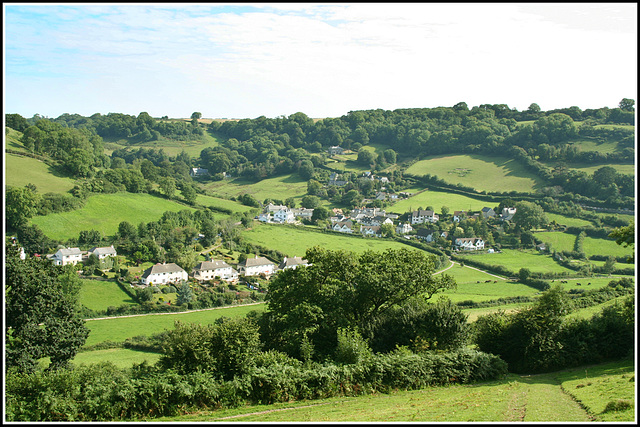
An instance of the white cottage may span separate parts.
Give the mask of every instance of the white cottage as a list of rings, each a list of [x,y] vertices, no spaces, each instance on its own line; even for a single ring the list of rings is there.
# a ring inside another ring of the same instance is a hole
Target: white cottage
[[[50,258],[55,265],[63,265],[72,264],[74,265],[82,261],[82,251],[78,248],[63,248],[65,249],[60,249],[54,254]]]
[[[275,272],[276,266],[273,262],[264,257],[258,257],[256,254],[255,258],[248,258],[240,263],[238,265],[239,274],[245,276],[256,276],[262,274],[269,276]]]
[[[225,262],[221,260],[213,260],[209,261],[204,261],[197,264],[192,271],[192,276],[197,280],[201,282],[205,281],[214,280],[216,277],[228,281],[233,281],[238,279],[238,272]]]
[[[158,263],[144,271],[140,279],[140,283],[148,285],[154,285],[175,283],[179,283],[188,279],[188,275],[187,272],[175,263],[164,263],[162,264]]]

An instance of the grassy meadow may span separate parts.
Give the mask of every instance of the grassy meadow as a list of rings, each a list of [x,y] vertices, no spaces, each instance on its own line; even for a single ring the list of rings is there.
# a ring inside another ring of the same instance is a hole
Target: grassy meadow
[[[433,422],[562,422],[618,421],[629,422],[634,420],[634,377],[634,361],[630,359],[590,366],[537,375],[522,375],[510,374],[499,380],[482,383],[441,387],[430,387],[422,390],[402,391],[353,397],[339,397],[310,401],[292,402],[227,409],[153,419],[153,421],[196,422]],[[607,403],[619,399],[631,402],[630,408],[616,412],[605,412]]]
[[[9,153],[5,153],[5,174],[6,180],[5,185],[19,187],[23,187],[30,183],[36,186],[38,194],[53,193],[68,193],[74,186],[74,179],[58,175],[49,165],[39,160],[29,157],[21,156]]]
[[[290,197],[300,199],[306,194],[307,188],[307,182],[301,178],[296,174],[288,174],[255,182],[240,178],[235,178],[205,183],[203,186],[208,193],[225,198],[237,197],[241,194],[249,194],[255,197],[257,200],[262,201],[268,198],[284,200]]]
[[[137,305],[138,303],[132,299],[113,281],[94,280],[82,279],[82,284],[80,290],[78,299],[81,304],[92,310],[98,311],[105,310],[111,306],[117,307],[123,305]]]
[[[124,348],[114,348],[78,353],[71,361],[72,364],[77,365],[83,364],[87,365],[105,362],[110,362],[122,369],[129,368],[135,363],[141,363],[146,360],[150,365],[154,364],[159,360],[161,355],[158,353],[138,351]]]
[[[80,231],[93,229],[99,231],[104,235],[110,236],[115,234],[120,222],[127,221],[136,226],[141,222],[147,222],[159,219],[165,211],[179,211],[185,209],[193,211],[195,209],[173,201],[142,193],[119,192],[111,194],[97,194],[88,198],[85,206],[77,210],[34,217],[30,221],[36,225],[49,237],[53,239],[64,240],[71,238],[77,238]]]
[[[490,192],[503,191],[507,188],[511,190],[522,192],[531,192],[545,183],[535,175],[529,172],[519,163],[513,159],[480,155],[438,155],[415,163],[406,170],[406,174],[419,175],[430,174],[453,184],[459,184],[473,188],[479,191],[486,191]]]
[[[275,224],[265,224],[255,220],[250,229],[243,231],[243,236],[247,242],[268,247],[279,251],[289,256],[303,256],[307,249],[316,246],[320,246],[334,251],[339,249],[356,252],[362,252],[366,250],[382,251],[389,248],[411,248],[407,245],[386,239],[374,238],[365,238],[332,232],[324,233],[307,229],[300,227],[286,226]]]
[[[108,341],[121,342],[128,338],[141,335],[149,336],[167,329],[173,329],[175,320],[179,320],[186,323],[194,323],[209,324],[221,317],[242,317],[252,310],[264,310],[264,303],[259,304],[227,307],[182,313],[175,313],[144,315],[103,319],[87,319],[85,324],[90,331],[85,347]]]
[[[433,207],[435,212],[441,214],[441,206],[448,206],[451,215],[456,210],[473,211],[479,211],[485,206],[493,208],[499,204],[498,200],[494,202],[477,199],[462,195],[437,191],[425,190],[422,188],[413,188],[406,190],[413,195],[406,199],[398,201],[386,209],[389,212],[401,214],[429,206]]]
[[[196,203],[204,206],[221,208],[230,210],[233,212],[239,212],[241,213],[246,212],[254,208],[242,204],[238,202],[222,198],[205,195],[198,194],[196,201]]]
[[[599,255],[619,257],[626,256],[630,256],[632,252],[631,248],[625,248],[616,244],[615,240],[609,239],[595,238],[587,236],[583,242],[583,248],[586,256]],[[543,242],[547,242],[551,244],[553,249],[560,251],[573,251],[575,241],[577,236],[572,234],[554,231],[555,232],[537,232],[536,237],[540,238]]]
[[[564,272],[573,273],[573,271],[558,264],[552,259],[550,255],[540,254],[533,250],[522,250],[504,249],[500,252],[491,254],[487,253],[465,254],[462,253],[458,254],[469,258],[475,260],[492,265],[501,265],[516,273],[523,267],[527,268],[532,272],[541,272],[562,273]]]

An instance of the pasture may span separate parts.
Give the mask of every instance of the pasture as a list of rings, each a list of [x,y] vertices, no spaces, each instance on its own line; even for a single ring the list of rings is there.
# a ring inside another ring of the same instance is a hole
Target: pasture
[[[84,207],[77,210],[34,217],[31,219],[31,223],[36,225],[50,238],[63,241],[72,238],[77,238],[81,230],[96,230],[107,236],[111,236],[116,233],[120,222],[127,221],[135,226],[142,222],[157,221],[165,211],[179,211],[185,209],[193,211],[195,209],[173,201],[143,193],[136,193],[120,192],[111,194],[97,194],[88,198]]]
[[[435,176],[451,184],[459,184],[473,188],[478,191],[486,191],[490,192],[503,191],[507,188],[514,191],[525,192],[532,192],[537,188],[544,186],[544,182],[534,174],[530,173],[519,163],[515,160],[510,158],[479,155],[440,155],[430,157],[415,163],[406,170],[407,174],[422,176],[428,174]]]
[[[632,255],[633,252],[631,248],[626,248],[616,244],[615,240],[611,239],[594,238],[587,236],[583,242],[583,248],[586,256],[599,255],[619,257]],[[552,245],[552,249],[559,251],[573,251],[575,241],[577,236],[572,234],[555,231],[549,232],[535,232],[536,237]]]
[[[550,273],[568,273],[573,274],[573,271],[558,264],[548,255],[538,253],[533,250],[523,250],[503,249],[501,252],[489,254],[490,253],[468,254],[459,253],[460,255],[491,265],[500,265],[516,273],[523,267],[528,268],[531,272]]]
[[[238,197],[241,194],[250,194],[261,202],[267,198],[284,200],[290,197],[301,198],[307,193],[307,182],[301,178],[296,174],[288,174],[255,182],[240,178],[204,183],[202,186],[210,194],[224,198]]]
[[[215,207],[219,208],[228,209],[234,212],[238,212],[243,213],[255,208],[247,206],[235,201],[230,200],[217,197],[210,196],[198,194],[196,201],[197,204],[209,207]]]
[[[308,248],[319,246],[332,250],[340,249],[355,252],[362,252],[366,250],[382,251],[389,248],[395,249],[404,248],[414,248],[388,239],[366,238],[331,232],[326,233],[309,230],[304,227],[285,226],[277,224],[265,224],[254,220],[251,228],[242,232],[243,237],[250,243],[263,246],[280,251],[288,256],[303,256]]]
[[[132,299],[119,287],[115,281],[110,281],[82,279],[82,284],[80,290],[78,299],[79,303],[94,311],[102,311],[111,306],[117,307],[123,305],[137,305],[138,303]]]
[[[74,186],[74,179],[63,176],[53,170],[50,166],[43,162],[34,158],[17,155],[9,153],[5,153],[5,174],[6,180],[5,185],[9,185],[17,187],[23,187],[30,183],[35,185],[38,193],[42,195],[49,192],[56,193],[68,193]]]
[[[9,127],[5,127],[5,149],[8,148],[14,150],[28,152],[28,151],[20,141],[20,139],[23,135],[23,133]]]
[[[605,165],[592,165],[586,164],[572,163],[568,169],[575,170],[585,172],[590,175],[593,175],[594,172],[599,169]],[[614,168],[615,168],[618,173],[629,175],[635,175],[635,164],[605,164]]]
[[[546,215],[549,221],[550,222],[555,220],[557,224],[562,225],[569,227],[575,226],[576,227],[580,227],[592,225],[594,224],[591,221],[579,218],[570,217],[560,214],[545,212]]]
[[[85,346],[91,346],[106,341],[121,342],[128,338],[143,335],[147,336],[167,330],[173,329],[175,320],[179,320],[186,323],[194,323],[209,324],[221,317],[242,317],[252,310],[264,310],[264,303],[252,305],[235,306],[180,313],[167,313],[146,315],[124,316],[115,318],[93,319],[86,319],[85,324],[90,331]]]
[[[635,414],[635,384],[634,361],[630,359],[583,367],[572,368],[561,371],[534,375],[508,374],[504,379],[472,384],[431,387],[420,390],[400,391],[353,397],[337,397],[317,400],[250,406],[151,419],[147,421],[200,422],[340,422],[515,422],[547,422],[558,423],[573,422],[584,423],[592,421],[607,422],[633,422]],[[632,402],[629,409],[617,412],[605,412],[606,403],[620,399]]]
[[[157,353],[140,351],[122,348],[112,348],[78,353],[71,361],[72,364],[77,365],[83,364],[87,365],[105,362],[110,362],[122,369],[129,368],[135,363],[137,364],[146,361],[151,365],[155,364],[160,358],[161,354]]]
[[[484,207],[494,207],[498,205],[498,201],[491,202],[473,198],[467,196],[439,191],[433,191],[415,188],[407,189],[407,191],[414,194],[410,197],[396,202],[385,210],[391,212],[401,214],[429,206],[433,207],[436,213],[441,214],[441,206],[448,206],[451,215],[455,210],[476,211],[480,211]]]

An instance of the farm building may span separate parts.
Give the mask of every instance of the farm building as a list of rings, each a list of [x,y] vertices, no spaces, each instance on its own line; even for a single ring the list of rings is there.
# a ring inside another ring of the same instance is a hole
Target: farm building
[[[113,257],[117,256],[117,252],[112,244],[110,247],[95,247],[89,251],[89,255],[93,254],[94,255],[100,260],[104,259],[108,257]]]
[[[454,241],[454,245],[456,249],[469,251],[470,250],[484,250],[484,241],[480,238],[475,237],[473,238],[456,238]]]

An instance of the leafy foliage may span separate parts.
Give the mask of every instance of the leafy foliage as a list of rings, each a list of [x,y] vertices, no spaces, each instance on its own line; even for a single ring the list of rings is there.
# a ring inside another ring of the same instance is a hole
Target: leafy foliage
[[[78,350],[85,342],[89,332],[82,319],[77,316],[76,307],[76,299],[78,286],[57,267],[52,265],[49,261],[31,257],[21,260],[15,246],[6,246],[6,325],[5,334],[7,342],[6,351],[6,368],[14,367],[20,371],[29,372],[35,370],[38,359],[49,356],[51,360],[51,368],[56,369],[63,366],[74,357]]]

